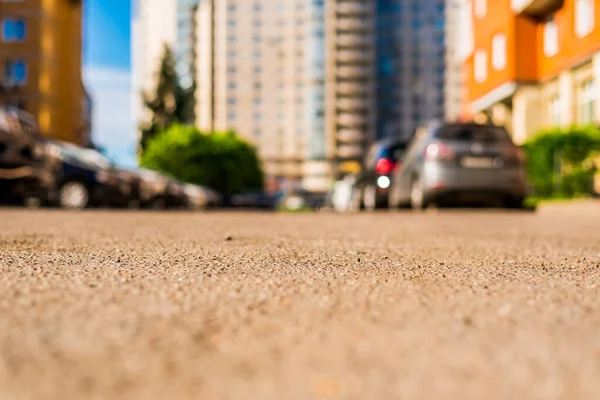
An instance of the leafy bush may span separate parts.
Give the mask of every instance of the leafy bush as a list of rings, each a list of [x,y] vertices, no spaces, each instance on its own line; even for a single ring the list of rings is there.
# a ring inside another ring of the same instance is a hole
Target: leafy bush
[[[162,132],[150,140],[141,157],[141,166],[168,174],[182,181],[207,186],[225,195],[248,190],[263,189],[263,174],[255,148],[232,132],[202,134],[196,127],[176,124]]]
[[[532,138],[523,146],[527,158],[528,176],[535,196],[548,198],[553,197],[574,197],[593,193],[593,179],[596,169],[593,158],[598,156],[600,151],[600,130],[595,127],[574,127],[567,130],[555,129],[543,131]]]

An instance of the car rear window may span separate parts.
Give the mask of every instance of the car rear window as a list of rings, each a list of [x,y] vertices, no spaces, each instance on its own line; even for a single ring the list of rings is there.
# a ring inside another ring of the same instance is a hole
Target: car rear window
[[[452,125],[450,126],[443,126],[436,132],[435,137],[438,139],[471,142],[475,141],[482,142],[507,142],[512,140],[505,129],[501,127],[481,125]]]
[[[380,158],[385,158],[391,160],[397,161],[403,154],[406,150],[407,145],[404,143],[400,143],[385,147],[381,150]]]

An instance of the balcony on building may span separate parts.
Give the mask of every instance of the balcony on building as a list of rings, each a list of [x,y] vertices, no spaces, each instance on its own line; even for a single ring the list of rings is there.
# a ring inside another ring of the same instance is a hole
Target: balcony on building
[[[345,159],[352,159],[361,158],[363,155],[363,147],[357,144],[351,145],[343,144],[338,147],[337,152],[338,157]]]
[[[363,110],[366,108],[368,108],[371,103],[369,99],[362,96],[358,98],[338,98],[336,104],[338,109],[345,111],[350,111]]]
[[[336,10],[338,14],[345,15],[367,15],[373,13],[373,7],[372,3],[365,2],[361,1],[347,1],[343,2],[338,2],[336,6]]]
[[[336,90],[338,94],[345,95],[358,95],[356,94],[365,95],[369,90],[373,84],[355,82],[341,82],[336,85]]]
[[[370,50],[339,50],[336,54],[336,60],[340,62],[350,63],[354,62],[355,63],[361,62],[368,61],[373,59],[373,52]]]
[[[562,8],[564,4],[564,0],[511,0],[512,11],[519,15],[536,18],[540,18],[553,13]]]
[[[367,18],[345,17],[338,18],[336,23],[336,27],[341,30],[360,30],[364,31],[371,30],[373,23],[372,18]]]
[[[339,78],[370,78],[373,74],[373,68],[365,66],[339,66],[336,70],[336,76]]]
[[[345,127],[354,128],[360,127],[369,124],[369,117],[363,114],[354,112],[343,112],[338,115],[337,120],[338,124]]]
[[[360,33],[354,32],[349,32],[345,33],[339,33],[336,39],[336,44],[340,46],[370,46],[374,44],[374,36],[371,34]]]
[[[353,144],[362,143],[365,139],[364,133],[359,130],[353,129],[342,128],[338,132],[337,138],[340,143],[349,144]]]

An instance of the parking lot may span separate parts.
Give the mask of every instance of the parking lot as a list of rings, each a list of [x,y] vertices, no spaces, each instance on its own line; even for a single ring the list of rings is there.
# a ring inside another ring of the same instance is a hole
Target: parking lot
[[[496,211],[381,212],[354,214],[304,214],[189,212],[0,210],[0,399],[328,399],[600,399],[600,221],[585,216]]]

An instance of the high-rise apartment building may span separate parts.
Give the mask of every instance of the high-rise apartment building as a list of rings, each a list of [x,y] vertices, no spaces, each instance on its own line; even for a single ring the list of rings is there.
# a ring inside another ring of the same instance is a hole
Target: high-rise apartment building
[[[132,108],[135,120],[139,123],[145,122],[149,119],[143,104],[142,93],[151,91],[156,83],[157,74],[165,45],[169,46],[174,50],[177,40],[177,0],[133,0],[132,5],[132,88]]]
[[[324,134],[320,134],[324,128],[324,79],[322,66],[324,58],[322,15],[322,6],[302,0],[264,0],[260,2],[237,0],[202,0],[197,9],[197,40],[196,44],[197,62],[196,71],[197,95],[196,116],[199,127],[205,130],[234,130],[257,145],[268,179],[295,184],[306,184],[316,190],[319,185],[325,191],[327,182],[319,181],[320,167],[312,167],[316,176],[303,183],[306,168],[312,168],[305,162],[310,158],[320,161],[325,159]]]
[[[90,140],[85,107],[87,101],[82,81],[82,2],[71,0],[39,1],[30,0],[21,1],[0,1],[0,62],[2,66],[0,103],[6,103],[22,108],[37,118],[42,134],[62,140],[81,145],[88,145]]]
[[[446,13],[445,0],[377,0],[376,30],[377,90],[376,104],[377,108],[377,137],[398,136],[411,137],[418,127],[431,119],[444,118],[446,70]]]
[[[463,102],[466,96],[465,90],[466,86],[464,83],[465,77],[463,71],[463,59],[460,50],[461,29],[465,29],[460,26],[460,16],[463,5],[467,0],[446,0],[446,27],[445,31],[446,53],[445,63],[446,65],[445,88],[445,118],[453,122],[461,117],[463,106]]]
[[[472,26],[471,36],[465,40],[469,51],[464,65],[466,73],[470,112],[487,116],[497,123],[505,124],[517,142],[522,142],[540,129],[554,127],[566,127],[572,124],[600,124],[600,102],[598,98],[598,86],[600,82],[600,5],[597,0],[471,0],[468,4],[461,23]]]
[[[202,0],[177,0],[177,29],[175,46],[174,51],[177,63],[177,72],[183,87],[189,87],[192,83],[196,73],[195,68],[196,57],[195,56],[195,44],[197,35],[196,16],[197,8]]]
[[[375,139],[376,107],[376,84],[375,77],[376,52],[374,47],[375,29],[375,1],[347,0],[331,0],[325,2],[325,41],[326,45],[325,62],[325,91],[326,95],[325,120],[326,156],[332,167],[334,173],[350,171],[356,168],[356,164],[364,157],[367,146]]]

